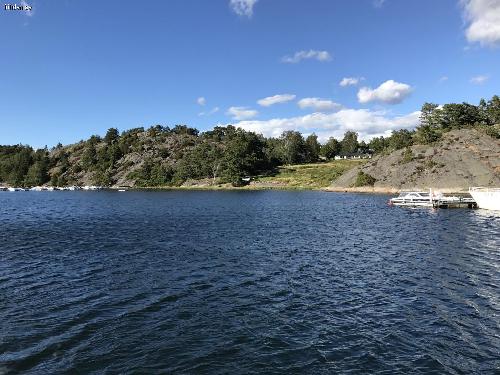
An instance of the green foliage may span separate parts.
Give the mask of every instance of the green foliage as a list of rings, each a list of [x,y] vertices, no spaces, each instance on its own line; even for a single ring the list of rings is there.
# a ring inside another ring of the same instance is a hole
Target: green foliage
[[[139,186],[148,187],[165,186],[171,184],[174,173],[173,169],[166,165],[154,163],[151,159],[147,159],[140,170],[131,175],[131,177],[136,179],[136,185]]]
[[[33,158],[34,162],[29,168],[26,174],[24,181],[24,186],[38,186],[48,182],[49,178],[48,173],[49,160],[47,155],[47,151],[45,149],[41,150],[37,150],[35,153]]]
[[[109,128],[104,138],[104,142],[108,145],[110,145],[116,142],[119,138],[119,134],[118,129],[114,128]]]
[[[97,163],[97,154],[95,144],[91,142],[88,142],[88,144],[85,148],[81,159],[81,163],[84,170],[92,170],[95,166]]]
[[[402,130],[393,131],[391,135],[388,139],[388,147],[392,150],[397,150],[411,146],[413,143],[413,138],[414,132],[410,131],[406,129],[400,129]]]
[[[417,128],[415,135],[415,139],[416,143],[421,144],[431,144],[435,142],[441,137],[441,133],[436,130],[432,127],[428,125],[422,125],[418,127]]]
[[[341,150],[341,146],[340,142],[336,139],[332,137],[330,137],[326,143],[321,147],[321,155],[328,159],[333,159],[337,154],[338,156]]]
[[[280,146],[281,161],[285,164],[291,164],[302,163],[306,160],[307,152],[305,142],[302,134],[296,131],[284,131],[280,138]]]
[[[481,100],[477,106],[466,103],[452,103],[441,106],[426,102],[422,107],[419,127],[414,131],[404,129],[395,131],[388,137],[381,136],[371,139],[369,143],[358,141],[358,133],[348,130],[341,141],[332,137],[323,145],[319,144],[317,137],[314,133],[305,138],[298,131],[285,131],[279,138],[268,138],[231,126],[218,126],[201,134],[195,129],[182,124],[171,127],[156,124],[146,130],[142,127],[131,129],[120,134],[116,128],[109,128],[104,137],[93,135],[87,140],[66,147],[59,144],[49,152],[45,149],[35,151],[29,146],[0,146],[0,183],[16,186],[44,185],[50,180],[55,185],[80,182],[82,177],[92,175],[94,184],[105,185],[112,184],[128,170],[135,168],[134,172],[129,174],[139,186],[156,186],[180,184],[187,180],[208,179],[214,184],[227,182],[240,185],[245,177],[268,176],[276,172],[279,166],[316,162],[320,155],[329,160],[342,153],[349,154],[360,152],[388,153],[394,150],[404,149],[403,163],[414,159],[409,148],[414,144],[430,144],[436,142],[446,131],[468,127],[474,127],[496,138],[500,138],[500,97],[494,96],[489,100]]]
[[[440,123],[439,113],[439,105],[432,103],[427,103],[427,102],[422,105],[421,109],[420,120],[420,124],[423,126],[427,126],[433,128],[438,127]]]
[[[376,180],[374,177],[362,171],[359,171],[357,175],[356,179],[354,183],[354,187],[355,187],[373,186],[375,184]]]
[[[319,144],[317,135],[313,133],[307,137],[305,141],[306,150],[307,154],[306,157],[306,161],[310,163],[313,162],[317,161],[319,157],[321,145]]]
[[[408,163],[414,160],[414,155],[410,147],[407,147],[404,151],[402,155],[402,163]]]
[[[369,144],[369,148],[372,150],[376,153],[380,153],[389,148],[389,143],[387,139],[382,136],[378,137],[375,137],[370,140]]]
[[[345,154],[349,154],[354,153],[357,151],[359,146],[358,141],[358,133],[351,131],[347,131],[344,135],[344,137],[341,142],[341,152]]]

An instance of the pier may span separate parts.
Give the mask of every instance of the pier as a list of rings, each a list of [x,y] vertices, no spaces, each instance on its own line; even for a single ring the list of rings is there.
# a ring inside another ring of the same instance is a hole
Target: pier
[[[432,204],[433,208],[464,208],[475,209],[479,207],[476,202],[473,198],[463,197],[444,197],[432,200]]]

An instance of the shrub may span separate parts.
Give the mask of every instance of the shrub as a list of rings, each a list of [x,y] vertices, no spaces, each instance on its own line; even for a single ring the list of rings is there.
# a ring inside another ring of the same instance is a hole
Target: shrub
[[[408,163],[414,160],[414,156],[412,151],[410,147],[407,147],[404,151],[402,155],[402,163]]]
[[[362,171],[359,171],[354,184],[354,187],[373,186],[377,180],[372,176]]]

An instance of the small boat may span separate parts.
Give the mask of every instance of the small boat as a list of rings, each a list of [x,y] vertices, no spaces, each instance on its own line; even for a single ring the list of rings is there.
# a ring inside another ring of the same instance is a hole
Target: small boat
[[[490,210],[500,210],[500,188],[475,187],[470,187],[469,192],[470,194],[476,202],[479,208]]]
[[[477,202],[472,198],[460,196],[446,196],[439,192],[435,192],[429,188],[429,192],[415,191],[411,191],[401,192],[399,196],[391,199],[388,204],[397,206],[420,207],[443,208],[477,208]]]
[[[126,192],[126,189],[118,189],[118,192]]]
[[[433,198],[430,192],[408,191],[400,192],[399,197],[391,198],[389,202],[391,205],[400,206],[423,207],[432,207],[434,206],[433,202]]]

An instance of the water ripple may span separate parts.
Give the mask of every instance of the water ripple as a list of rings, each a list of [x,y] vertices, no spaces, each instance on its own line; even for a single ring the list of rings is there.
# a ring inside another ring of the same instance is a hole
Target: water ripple
[[[500,369],[500,215],[482,210],[407,210],[388,207],[384,196],[306,192],[163,192],[91,193],[73,192],[54,194],[0,192],[0,332],[0,374],[19,373],[206,373],[237,374],[328,373],[427,374],[498,373]]]

